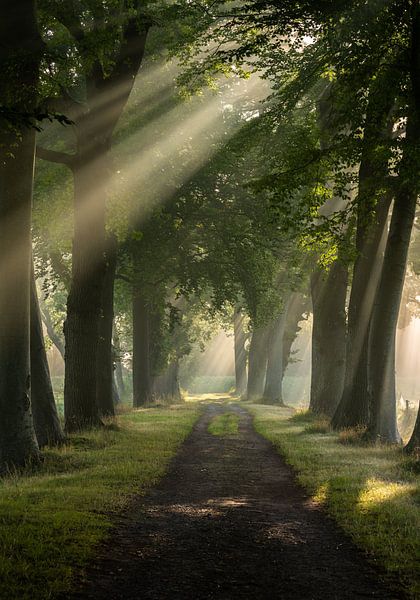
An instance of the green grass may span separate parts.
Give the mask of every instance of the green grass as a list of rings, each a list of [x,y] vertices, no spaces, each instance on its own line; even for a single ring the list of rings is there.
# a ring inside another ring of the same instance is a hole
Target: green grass
[[[123,414],[118,419],[119,426],[72,436],[68,445],[58,450],[49,450],[44,453],[44,461],[38,471],[12,475],[0,481],[0,598],[26,600],[47,599],[69,590],[74,571],[83,567],[94,554],[96,545],[105,538],[112,523],[112,515],[126,508],[134,494],[142,494],[163,475],[170,459],[190,431],[200,409],[197,405],[189,404],[161,410],[149,409]]]
[[[420,598],[420,471],[418,462],[403,455],[400,449],[393,447],[365,446],[355,443],[347,443],[333,432],[316,433],[317,424],[309,416],[297,415],[291,418],[291,410],[265,406],[251,405],[250,410],[254,414],[256,430],[272,442],[297,471],[299,480],[315,500],[321,504],[352,537],[356,543],[367,551],[371,559],[384,567],[391,576],[399,580],[412,598]]]
[[[239,416],[233,413],[224,413],[224,414],[214,417],[210,423],[208,427],[208,431],[213,435],[217,436],[238,435]]]

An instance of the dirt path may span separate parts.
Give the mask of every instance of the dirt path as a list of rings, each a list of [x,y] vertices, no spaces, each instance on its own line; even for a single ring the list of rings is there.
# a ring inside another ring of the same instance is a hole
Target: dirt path
[[[87,573],[88,583],[72,598],[89,598],[113,600],[157,600],[248,599],[338,600],[361,598],[402,599],[378,583],[378,576],[365,559],[322,512],[310,502],[295,482],[290,470],[268,442],[253,431],[251,417],[238,405],[214,405],[207,406],[205,413],[173,462],[166,477],[119,526],[110,540],[101,550],[101,555]],[[235,411],[240,417],[240,435],[221,438],[208,434],[207,427],[212,418],[225,411]]]

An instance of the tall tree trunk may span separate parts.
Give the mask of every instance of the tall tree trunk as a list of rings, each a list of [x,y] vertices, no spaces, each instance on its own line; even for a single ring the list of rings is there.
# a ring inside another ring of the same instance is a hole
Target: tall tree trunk
[[[61,445],[64,441],[64,436],[57,411],[46,353],[37,293],[34,271],[32,267],[30,318],[30,356],[31,378],[31,397],[34,427],[39,447],[50,445]]]
[[[388,171],[388,152],[389,138],[392,131],[393,121],[390,117],[395,103],[395,87],[392,83],[392,77],[401,77],[393,70],[385,70],[371,83],[363,141],[363,149],[359,171],[359,179],[357,201],[356,249],[358,254],[353,269],[352,285],[348,311],[348,327],[345,382],[342,398],[332,420],[332,424],[336,429],[367,424],[369,412],[368,371],[368,343],[370,326],[375,297],[380,279],[386,240],[388,212],[392,196],[390,192],[383,192],[384,184]]]
[[[112,416],[115,414],[114,407],[114,392],[113,388],[114,376],[114,361],[112,343],[112,337],[114,314],[114,286],[117,258],[117,241],[114,235],[108,235],[105,256],[105,274],[102,292],[102,310],[99,325],[99,340],[97,362],[97,402],[101,416]]]
[[[319,267],[311,276],[311,283],[313,315],[312,350],[312,366],[310,410],[317,414],[333,415],[342,394],[344,378],[346,343],[346,317],[345,308],[348,278],[348,269],[339,259],[332,264],[328,273],[323,272]]]
[[[150,337],[150,320],[149,309],[145,300],[140,291],[134,289],[133,294],[133,403],[134,407],[140,407],[146,404],[152,400],[153,393],[152,389],[151,366]]]
[[[267,325],[253,329],[249,351],[248,377],[247,394],[247,399],[253,401],[257,401],[263,398],[265,380],[268,356],[267,353],[267,348],[268,336]]]
[[[41,316],[43,322],[46,328],[48,336],[60,354],[64,361],[65,350],[64,349],[64,343],[60,335],[56,330],[51,315],[47,306],[44,300],[42,300],[42,295],[39,300],[39,304]]]
[[[371,408],[368,429],[368,434],[371,439],[391,443],[398,443],[400,439],[396,418],[395,361],[395,341],[397,324],[405,276],[408,252],[415,215],[419,188],[419,172],[418,159],[420,148],[420,6],[416,2],[412,9],[411,56],[410,68],[411,82],[404,149],[399,169],[399,184],[395,196],[389,233],[385,252],[383,268],[373,315],[369,343],[369,383],[371,398]]]
[[[304,314],[309,311],[309,299],[302,292],[293,292],[289,304],[286,319],[286,325],[283,338],[283,376],[291,359],[291,349],[299,331],[300,331],[299,322],[303,320]]]
[[[387,221],[391,196],[387,194],[380,198],[375,213],[375,220],[368,232],[359,235],[358,249],[359,253],[354,266],[351,292],[348,313],[348,322],[346,360],[346,365],[343,394],[332,420],[332,426],[337,429],[368,424],[369,416],[368,360],[369,334],[372,314],[383,263],[383,252],[385,247],[387,234]]]
[[[124,396],[126,390],[124,382],[123,375],[121,356],[121,349],[120,340],[114,323],[113,334],[114,360],[115,366],[115,377],[118,391],[120,396]]]
[[[401,440],[397,428],[396,411],[395,364],[395,337],[401,298],[405,275],[408,250],[415,214],[417,198],[417,194],[402,184],[395,197],[389,234],[385,254],[382,272],[372,319],[369,344],[369,388],[371,400],[368,434],[370,438],[391,443],[397,443]]]
[[[119,393],[115,377],[113,377],[112,384],[113,401],[114,405],[115,406],[121,403],[121,399]]]
[[[65,410],[65,429],[69,432],[100,425],[99,408],[97,402],[97,365],[99,341],[99,330],[102,302],[102,294],[105,270],[104,252],[105,248],[104,231],[105,231],[104,212],[101,208],[103,202],[102,187],[98,185],[98,177],[103,177],[103,168],[93,168],[104,157],[92,156],[89,150],[89,140],[85,139],[79,152],[84,158],[74,166],[74,197],[75,201],[73,251],[72,256],[72,279],[67,304],[67,316],[64,327],[65,341],[65,383],[64,388]]]
[[[169,368],[169,374],[171,394],[172,397],[175,401],[180,402],[182,398],[179,380],[179,360],[176,358],[170,363]]]
[[[0,277],[1,285],[0,308],[0,473],[4,473],[10,468],[22,466],[29,460],[37,460],[39,455],[33,427],[30,398],[30,298],[31,242],[31,217],[35,140],[35,130],[17,124],[13,133],[9,123],[2,120],[0,126]],[[40,61],[43,49],[38,30],[35,1],[31,0],[3,0],[0,4],[0,31],[1,47],[0,64],[2,75],[0,82],[0,103],[13,111],[33,112],[35,105]]]
[[[247,383],[247,374],[246,370],[247,366],[247,353],[245,349],[245,344],[247,337],[244,327],[244,317],[240,309],[236,308],[234,314],[234,346],[235,368],[235,392],[238,396],[242,396],[246,393]]]
[[[153,377],[153,385],[152,383],[154,397],[159,398],[166,399],[179,402],[181,399],[181,393],[179,385],[179,361],[174,358],[168,365],[163,372]]]
[[[86,103],[84,107],[66,94],[61,100],[70,112],[66,113],[74,121],[77,140],[77,152],[74,156],[43,149],[38,150],[40,158],[65,163],[72,169],[74,176],[74,226],[72,276],[67,305],[67,317],[65,325],[65,426],[67,431],[74,431],[98,425],[100,421],[97,401],[96,378],[99,345],[102,291],[105,272],[105,235],[106,193],[110,179],[109,156],[112,135],[131,92],[135,78],[143,58],[147,36],[151,23],[146,17],[140,27],[136,10],[129,16],[121,4],[121,43],[110,72],[104,72],[100,56],[92,56],[91,68],[86,77]],[[51,9],[55,17],[72,33],[77,32],[74,41],[83,57],[86,51],[86,43],[84,25],[85,16],[82,10],[74,5],[72,11],[63,10],[62,3],[56,3]],[[103,352],[109,356],[112,349],[108,348]],[[109,398],[107,391],[106,397],[107,411]],[[107,374],[107,390],[110,378]],[[103,34],[99,27],[98,34]]]
[[[412,62],[411,75],[413,91],[413,106],[414,120],[413,127],[415,148],[412,167],[415,172],[410,174],[415,178],[417,184],[419,180],[419,172],[418,161],[420,141],[419,139],[420,115],[420,8],[417,4],[412,8],[413,12],[412,50],[411,58]],[[408,443],[405,448],[407,452],[420,455],[420,410],[419,410],[412,435]]]
[[[283,356],[284,340],[284,335],[290,298],[288,298],[282,312],[278,316],[270,325],[268,339],[268,353],[266,379],[263,397],[268,403],[283,405],[282,389],[283,371],[284,360]]]
[[[38,449],[33,427],[30,398],[30,280],[31,258],[31,203],[35,131],[22,131],[22,137],[13,148],[13,157],[7,155],[8,136],[1,136],[0,163],[0,254],[1,258],[0,277],[2,282],[0,299],[0,473],[9,467],[23,465],[27,460],[38,457]]]

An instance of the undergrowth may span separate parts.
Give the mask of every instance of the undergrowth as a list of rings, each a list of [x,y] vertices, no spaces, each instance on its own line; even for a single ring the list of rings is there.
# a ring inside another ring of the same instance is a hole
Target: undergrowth
[[[357,545],[365,549],[373,561],[379,563],[389,574],[392,581],[397,579],[412,599],[420,597],[420,536],[420,480],[419,463],[407,456],[398,447],[361,445],[362,431],[350,430],[338,434],[331,432],[314,433],[317,420],[305,414],[297,414],[290,418],[290,412],[283,409],[253,405],[250,409],[255,417],[255,429],[275,445],[286,459],[297,471],[298,479],[316,501],[321,504],[352,537]]]
[[[62,448],[45,450],[43,463],[36,469],[10,475],[0,481],[0,598],[11,600],[45,600],[66,593],[70,588],[74,571],[83,567],[94,554],[95,547],[107,534],[112,522],[112,515],[127,507],[134,494],[142,494],[163,475],[170,459],[190,431],[198,413],[198,405],[189,404],[160,410],[146,409],[119,415],[118,427],[110,427],[70,436],[68,444]]]

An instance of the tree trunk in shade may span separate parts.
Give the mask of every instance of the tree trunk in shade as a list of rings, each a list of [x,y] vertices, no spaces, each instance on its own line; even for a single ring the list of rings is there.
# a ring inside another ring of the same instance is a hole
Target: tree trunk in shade
[[[359,171],[357,207],[356,249],[358,254],[353,269],[352,284],[348,310],[348,326],[345,383],[342,397],[332,420],[333,427],[337,429],[362,425],[367,425],[369,416],[368,361],[369,334],[374,304],[381,273],[387,234],[387,223],[392,194],[384,190],[384,181],[388,172],[388,154],[382,150],[388,146],[393,123],[390,117],[395,101],[395,91],[391,84],[384,88],[384,79],[389,78],[389,73],[385,69],[380,76],[372,82],[369,91],[369,99],[364,130],[363,148]]]
[[[153,396],[151,370],[150,333],[150,319],[149,308],[140,291],[134,289],[133,294],[133,403],[134,407],[141,407],[151,401]]]
[[[267,326],[255,328],[252,334],[249,352],[248,377],[247,394],[247,399],[253,401],[260,401],[263,397],[268,356],[267,352],[268,336]]]
[[[369,391],[371,400],[368,430],[368,435],[371,439],[391,443],[397,443],[401,440],[397,428],[396,409],[395,366],[395,338],[402,292],[405,276],[408,251],[415,215],[417,200],[417,190],[403,185],[396,193],[384,259],[382,273],[373,314],[369,342]]]
[[[101,416],[112,416],[115,414],[114,407],[114,392],[113,388],[114,380],[114,361],[112,343],[112,338],[114,315],[114,286],[117,258],[117,241],[114,235],[110,234],[107,239],[105,257],[105,273],[102,290],[102,310],[99,323],[99,339],[97,361],[97,402]]]
[[[267,368],[265,385],[263,397],[267,403],[283,405],[282,388],[284,359],[283,355],[284,343],[284,335],[290,299],[289,297],[285,303],[283,310],[270,324],[268,338],[268,349]]]
[[[73,169],[74,177],[74,200],[75,204],[71,286],[67,302],[67,317],[64,325],[65,343],[65,383],[64,387],[65,409],[65,427],[68,432],[76,431],[100,425],[100,415],[97,400],[97,369],[100,323],[102,304],[102,295],[105,273],[105,262],[104,258],[105,244],[104,234],[105,228],[105,214],[100,207],[102,199],[97,197],[103,188],[96,189],[98,178],[103,177],[104,168],[101,164],[106,155],[107,148],[103,148],[100,156],[93,156],[88,139],[83,139],[85,150],[80,152],[83,157]],[[89,215],[85,213],[89,205]],[[96,163],[96,170],[91,163]],[[79,146],[81,142],[79,134]]]
[[[125,391],[126,391],[123,376],[121,356],[121,347],[119,337],[114,325],[113,334],[113,341],[114,349],[115,357],[114,355],[115,371],[115,377],[118,390],[120,396],[124,397]]]
[[[299,324],[304,318],[304,314],[308,312],[310,303],[308,298],[301,292],[293,292],[290,299],[287,312],[285,329],[283,339],[283,375],[291,359],[291,349],[300,329]]]
[[[181,401],[181,393],[179,383],[179,363],[177,359],[173,359],[164,370],[164,371],[153,378],[153,396],[157,399],[167,400],[177,402]]]
[[[40,313],[34,272],[32,268],[31,294],[30,317],[30,356],[31,378],[31,396],[34,427],[39,447],[50,445],[59,445],[63,443],[65,438],[61,427],[54,396],[43,336],[41,315]]]
[[[31,235],[31,215],[35,146],[35,131],[23,125],[13,128],[3,119],[0,124],[0,282],[0,474],[24,465],[29,461],[40,459],[33,426],[30,397],[30,291],[32,254]],[[44,47],[39,33],[36,12],[36,3],[32,0],[1,0],[0,5],[0,36],[1,42],[0,65],[2,76],[0,80],[0,103],[19,113],[23,112],[32,113],[36,105],[36,91],[39,75],[39,68]]]
[[[341,261],[336,260],[331,266],[327,274],[317,267],[311,277],[311,285],[313,312],[312,350],[312,366],[310,410],[317,414],[333,415],[342,394],[344,381],[346,346],[346,315],[345,308],[348,278],[348,269]]]
[[[400,439],[396,421],[395,362],[395,339],[406,269],[408,252],[415,216],[418,197],[418,181],[419,177],[418,158],[420,150],[420,7],[417,2],[412,9],[411,51],[410,60],[411,89],[409,93],[405,143],[399,170],[399,182],[394,201],[382,272],[372,319],[369,344],[369,387],[371,399],[368,435],[371,439],[391,443],[399,443]],[[417,419],[413,435],[406,448],[413,452],[418,446],[418,434],[419,428]]]
[[[381,198],[377,207],[375,222],[367,233],[359,243],[361,247],[353,269],[353,276],[348,313],[346,364],[343,393],[339,404],[332,419],[332,426],[336,429],[367,425],[369,417],[368,358],[369,332],[374,303],[383,264],[383,252],[386,243],[387,231],[386,227],[390,201],[390,195]]]
[[[234,318],[234,346],[235,368],[235,392],[238,396],[242,396],[246,393],[247,385],[247,353],[245,349],[245,344],[247,337],[244,327],[244,318],[239,309],[235,309]]]

